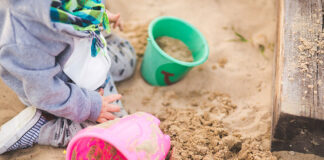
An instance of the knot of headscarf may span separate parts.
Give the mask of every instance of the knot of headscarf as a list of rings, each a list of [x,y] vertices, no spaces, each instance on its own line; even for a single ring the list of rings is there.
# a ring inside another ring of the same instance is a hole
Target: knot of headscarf
[[[92,37],[91,55],[94,57],[100,52],[100,50],[106,47],[106,41],[101,35],[100,37],[101,25],[109,34],[110,30],[108,16],[107,16],[104,4],[101,3],[101,0],[52,0],[50,11],[50,17],[53,22],[58,22],[72,25],[75,30],[84,32],[89,33]]]

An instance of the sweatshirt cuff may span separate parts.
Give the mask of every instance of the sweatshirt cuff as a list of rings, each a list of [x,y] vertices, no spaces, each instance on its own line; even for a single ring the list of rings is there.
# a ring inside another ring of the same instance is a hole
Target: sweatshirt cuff
[[[102,99],[99,93],[94,91],[89,91],[89,96],[91,100],[91,105],[90,114],[88,120],[93,121],[91,122],[96,122],[97,118],[98,118],[101,111],[102,103]]]

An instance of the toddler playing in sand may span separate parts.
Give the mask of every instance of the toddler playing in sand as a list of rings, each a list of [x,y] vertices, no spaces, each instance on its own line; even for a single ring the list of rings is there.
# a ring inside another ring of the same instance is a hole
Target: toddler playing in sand
[[[104,35],[100,31],[109,32],[109,22],[115,27],[121,28],[119,14],[113,14],[106,10],[100,0],[20,0],[2,0],[0,10],[0,75],[3,81],[17,94],[19,99],[28,107],[9,121],[0,127],[0,154],[10,151],[30,147],[36,143],[61,147],[65,147],[74,135],[80,130],[88,126],[114,119],[116,116],[121,117],[127,114],[120,101],[120,97],[113,82],[124,80],[133,74],[136,62],[134,49],[129,43],[113,34]]]

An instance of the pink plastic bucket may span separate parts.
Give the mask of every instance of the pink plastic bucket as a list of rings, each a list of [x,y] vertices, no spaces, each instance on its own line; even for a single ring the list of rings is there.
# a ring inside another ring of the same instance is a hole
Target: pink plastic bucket
[[[170,148],[170,137],[163,134],[159,127],[160,121],[155,117],[147,113],[140,112],[129,116],[111,121],[103,124],[81,130],[69,143],[67,150],[66,160],[76,159],[79,160],[104,160],[108,159],[121,160],[149,160],[153,159],[162,160],[166,157]]]

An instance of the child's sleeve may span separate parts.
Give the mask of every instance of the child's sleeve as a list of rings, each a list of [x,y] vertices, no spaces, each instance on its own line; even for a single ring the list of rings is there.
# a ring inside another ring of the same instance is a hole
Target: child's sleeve
[[[22,82],[23,89],[27,98],[33,106],[57,116],[66,118],[76,122],[81,122],[87,120],[96,121],[97,117],[99,116],[102,104],[101,97],[98,92],[86,90],[71,83],[66,83],[57,76],[62,70],[61,66],[56,61],[56,57],[47,52],[43,49],[33,46],[14,44],[8,45],[1,48],[0,53],[0,63],[6,72]]]

